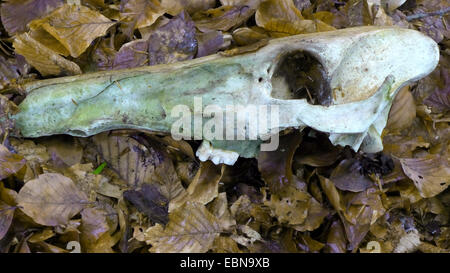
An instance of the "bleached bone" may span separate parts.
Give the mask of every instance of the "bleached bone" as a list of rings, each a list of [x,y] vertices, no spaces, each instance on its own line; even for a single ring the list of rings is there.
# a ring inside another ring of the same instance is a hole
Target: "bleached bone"
[[[275,134],[286,128],[292,127],[301,128],[310,127],[330,134],[330,139],[334,145],[349,145],[357,151],[360,147],[368,153],[382,150],[380,135],[386,124],[393,97],[402,86],[426,76],[437,66],[440,51],[433,40],[414,30],[386,27],[359,27],[335,31],[293,36],[269,41],[268,45],[255,52],[229,57],[218,54],[178,63],[88,74],[33,82],[24,87],[29,96],[19,105],[20,112],[13,117],[23,137],[36,137],[57,134],[68,134],[76,136],[88,136],[112,129],[140,129],[169,133],[174,122],[180,118],[171,117],[171,110],[178,105],[185,105],[194,113],[194,97],[201,97],[203,105],[217,105],[225,109],[227,105],[276,105],[279,109],[279,124],[270,130],[270,134]],[[230,141],[211,140],[212,148],[205,142],[197,154],[201,160],[214,159],[215,163],[234,164],[237,156],[252,157],[258,152],[260,141]],[[314,105],[298,95],[295,89],[302,87],[312,94],[321,105]],[[212,117],[202,117],[206,121]],[[309,84],[300,84],[309,80]]]

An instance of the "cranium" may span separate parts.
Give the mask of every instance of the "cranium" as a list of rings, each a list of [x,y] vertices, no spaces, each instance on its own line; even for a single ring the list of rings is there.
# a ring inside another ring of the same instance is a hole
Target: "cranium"
[[[218,54],[183,62],[115,71],[102,72],[33,82],[24,87],[29,96],[19,105],[20,112],[13,117],[23,137],[36,137],[55,134],[68,134],[76,136],[88,136],[112,129],[140,129],[169,133],[178,118],[171,116],[171,110],[178,105],[185,105],[194,111],[194,97],[201,97],[203,105],[219,105],[225,109],[227,105],[276,105],[279,110],[279,123],[269,131],[271,135],[290,127],[302,128],[309,127],[328,133],[333,144],[349,145],[356,150],[360,148],[369,153],[383,150],[380,135],[385,126],[393,97],[401,87],[430,73],[438,63],[439,55],[437,44],[429,38],[414,30],[385,27],[360,27],[335,31],[294,36],[270,40],[266,46],[254,52],[228,57]],[[201,160],[211,159],[216,163],[234,164],[238,156],[254,157],[262,140],[223,141],[213,140],[202,144],[197,153]],[[315,105],[296,92],[303,88],[319,103]],[[213,117],[203,116],[204,121]]]

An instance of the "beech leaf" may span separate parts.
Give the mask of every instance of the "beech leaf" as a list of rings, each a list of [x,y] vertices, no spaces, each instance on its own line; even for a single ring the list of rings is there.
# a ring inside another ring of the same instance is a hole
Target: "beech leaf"
[[[158,0],[125,0],[120,2],[120,8],[121,16],[123,17],[122,22],[125,28],[125,34],[130,37],[135,29],[140,28],[146,27],[151,25],[162,15],[166,12],[166,8],[162,6]]]
[[[136,140],[127,136],[113,135],[108,135],[108,133],[97,134],[93,139],[99,152],[111,168],[116,171],[119,176],[127,182],[129,188],[133,189],[137,189],[146,183],[155,185],[163,196],[170,201],[185,191],[177,175],[172,162],[168,155],[156,141],[151,142],[148,146],[142,144]]]
[[[79,5],[73,5],[65,4],[65,5],[55,10],[47,16],[43,18],[30,23],[30,28],[35,29],[42,28],[50,34],[62,44],[70,53],[71,57],[78,57],[89,47],[92,41],[98,37],[105,35],[108,29],[116,23],[110,20],[97,11],[91,9],[87,7]]]
[[[147,243],[152,245],[150,252],[167,253],[203,253],[209,250],[212,246],[215,239],[221,231],[219,224],[215,216],[210,213],[202,204],[189,202],[169,214],[169,222],[165,228],[158,224],[148,229],[145,234]]]
[[[0,144],[0,180],[1,180],[19,171],[25,164],[26,160],[20,155],[11,153],[5,146]]]
[[[48,226],[54,226],[67,224],[69,220],[83,209],[87,203],[88,198],[82,191],[78,189],[74,182],[69,178],[57,173],[47,173],[41,175],[36,179],[28,181],[21,189],[17,197],[18,205],[22,211],[33,219],[37,223]]]
[[[37,69],[43,76],[64,74],[69,75],[82,74],[80,67],[75,63],[66,59],[61,56],[56,52],[47,47],[43,44],[37,41],[33,38],[28,33],[24,33],[20,35],[17,35],[14,41],[13,45],[17,53],[23,55],[29,63]]]
[[[416,107],[413,96],[411,94],[409,86],[406,86],[399,91],[396,96],[393,103],[392,107],[390,111],[386,129],[393,132],[400,131],[411,126],[412,123],[416,116]]]
[[[9,0],[4,2],[1,6],[1,20],[3,25],[9,34],[12,35],[19,32],[23,32],[27,30],[27,24],[34,19],[39,18],[46,14],[50,12],[54,9],[62,5],[65,2],[62,0]]]
[[[429,198],[435,196],[445,190],[450,184],[450,169],[448,159],[443,156],[437,154],[435,155],[431,155],[421,158],[401,158],[399,159],[404,172],[412,180],[419,191],[422,197]]]
[[[8,231],[13,219],[14,214],[15,210],[15,207],[10,206],[2,201],[0,199],[0,241],[1,241]]]

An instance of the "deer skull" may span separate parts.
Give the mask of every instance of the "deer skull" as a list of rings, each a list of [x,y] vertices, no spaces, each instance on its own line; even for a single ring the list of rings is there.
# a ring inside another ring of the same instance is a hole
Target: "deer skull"
[[[218,54],[183,62],[124,70],[103,72],[32,82],[25,87],[28,96],[19,106],[20,112],[12,117],[24,137],[36,137],[55,134],[68,134],[76,136],[88,136],[112,129],[140,129],[169,133],[178,119],[171,114],[172,109],[179,105],[184,105],[203,120],[210,120],[213,116],[206,116],[194,109],[194,98],[201,98],[203,105],[217,105],[224,108],[229,105],[265,105],[279,109],[278,123],[268,129],[268,136],[286,128],[292,127],[301,128],[310,127],[329,134],[330,139],[334,145],[349,145],[356,150],[360,148],[369,153],[383,150],[380,135],[385,126],[393,98],[401,87],[430,73],[438,65],[439,51],[436,42],[414,30],[386,27],[359,27],[335,31],[293,36],[270,40],[266,46],[255,52],[229,57]],[[234,164],[238,156],[254,157],[262,140],[211,140],[204,142],[196,153],[201,160],[211,159],[216,163]]]

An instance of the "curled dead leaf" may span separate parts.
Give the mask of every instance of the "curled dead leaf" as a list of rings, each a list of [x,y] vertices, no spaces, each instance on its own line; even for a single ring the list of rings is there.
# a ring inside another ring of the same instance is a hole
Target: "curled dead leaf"
[[[17,35],[14,40],[13,45],[17,53],[23,55],[29,63],[37,69],[43,76],[54,75],[59,75],[64,74],[69,75],[82,74],[80,67],[75,63],[64,58],[43,44],[37,41],[33,38],[27,33],[22,33],[24,34]]]
[[[193,180],[190,184],[185,193],[180,195],[170,203],[170,207],[169,210],[171,211],[179,207],[185,203],[189,201],[193,202],[197,202],[204,205],[210,202],[218,196],[219,182],[223,174],[226,165],[216,165],[210,161],[202,162]]]

